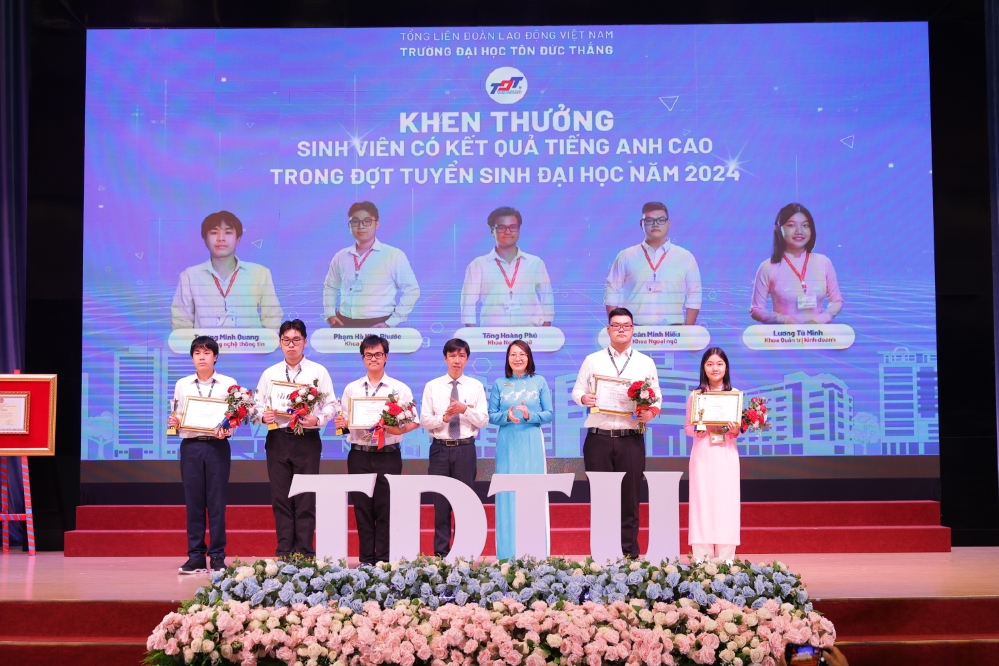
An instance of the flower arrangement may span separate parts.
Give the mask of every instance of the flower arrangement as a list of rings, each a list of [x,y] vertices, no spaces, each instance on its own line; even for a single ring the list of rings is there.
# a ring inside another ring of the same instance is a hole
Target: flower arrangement
[[[225,421],[221,424],[224,428],[227,422],[229,428],[234,428],[243,423],[247,423],[252,415],[255,413],[255,404],[252,397],[254,392],[238,385],[234,384],[227,389],[226,401],[228,406],[225,416]]]
[[[741,431],[744,432],[750,431],[756,433],[770,429],[770,423],[768,417],[768,410],[766,406],[768,399],[760,397],[753,397],[742,413],[741,426]]]
[[[280,608],[253,608],[245,602],[228,601],[212,607],[195,603],[165,617],[147,640],[147,664],[287,664],[291,666],[360,666],[369,664],[438,665],[543,666],[547,664],[598,666],[613,662],[654,666],[681,664],[774,665],[786,642],[828,647],[835,641],[834,625],[814,612],[806,613],[770,599],[754,611],[721,600],[705,608],[687,599],[679,603],[655,602],[636,599],[603,605],[588,601],[582,604],[533,602],[529,606],[511,599],[486,606],[448,604],[433,610],[417,601],[400,600],[387,610],[370,601],[359,612],[348,606],[308,606],[302,603]]]
[[[370,429],[367,434],[370,442],[371,437],[375,437],[379,449],[384,448],[385,438],[384,426],[400,427],[416,420],[416,406],[414,400],[406,404],[401,404],[398,392],[391,392],[386,400],[385,407],[377,424]]]
[[[635,381],[628,389],[627,393],[630,398],[635,401],[636,406],[634,416],[636,417],[643,411],[651,411],[654,416],[658,416],[660,410],[656,405],[661,402],[661,397],[657,395],[653,386],[653,382],[652,378],[647,378],[643,381]],[[644,433],[645,429],[645,423],[639,423],[639,431]]]
[[[301,422],[302,417],[313,414],[317,406],[327,398],[327,394],[318,391],[318,379],[314,379],[313,386],[303,386],[291,393],[289,399],[291,406],[288,413],[292,415],[288,426],[293,429],[294,434],[299,435],[304,434],[304,427]]]

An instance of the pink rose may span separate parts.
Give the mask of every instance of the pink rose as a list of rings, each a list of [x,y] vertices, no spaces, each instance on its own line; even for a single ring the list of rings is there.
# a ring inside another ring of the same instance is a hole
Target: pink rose
[[[715,651],[706,647],[702,647],[702,648],[690,654],[691,658],[697,663],[702,664],[713,664],[715,660]]]
[[[706,634],[702,634],[698,637],[703,647],[713,650],[718,649],[720,642],[718,636],[712,633],[708,633]]]
[[[545,666],[545,660],[539,654],[532,653],[526,658],[525,662],[525,666]]]

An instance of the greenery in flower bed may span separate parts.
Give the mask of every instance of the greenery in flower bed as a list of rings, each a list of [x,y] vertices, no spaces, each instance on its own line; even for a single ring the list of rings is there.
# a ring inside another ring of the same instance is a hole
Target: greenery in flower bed
[[[703,607],[724,599],[739,607],[759,608],[769,598],[807,613],[813,609],[800,578],[779,561],[760,564],[742,560],[727,562],[716,560],[685,565],[677,561],[656,563],[626,559],[601,565],[589,558],[583,562],[554,557],[543,560],[517,560],[492,563],[459,561],[451,565],[438,557],[348,568],[344,562],[322,565],[311,559],[296,557],[285,561],[259,560],[249,565],[237,562],[222,572],[214,572],[209,586],[200,589],[191,603],[209,606],[230,600],[248,602],[252,608],[262,606],[280,608],[295,604],[347,607],[359,613],[366,602],[375,601],[382,608],[391,608],[400,600],[418,601],[432,610],[445,603],[486,605],[509,599],[527,605],[540,600],[551,606],[561,601],[576,604],[587,602],[606,603],[635,600],[674,602],[687,597]]]

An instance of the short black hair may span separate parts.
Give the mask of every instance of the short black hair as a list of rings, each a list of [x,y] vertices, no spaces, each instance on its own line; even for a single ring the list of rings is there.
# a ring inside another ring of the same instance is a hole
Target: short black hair
[[[489,215],[487,219],[488,225],[491,229],[495,227],[496,223],[499,218],[511,216],[516,218],[518,222],[518,225],[522,225],[523,222],[521,213],[517,210],[508,206],[504,206],[494,209]]]
[[[612,318],[618,316],[626,316],[633,321],[634,319],[632,313],[626,308],[622,307],[618,307],[611,310],[608,314],[608,324]]]
[[[196,350],[202,349],[206,349],[212,352],[217,359],[219,352],[219,348],[215,339],[208,336],[196,336],[192,342],[190,352],[192,358]]]
[[[456,352],[460,350],[464,350],[469,359],[471,355],[469,346],[467,342],[458,338],[452,338],[445,343],[443,350],[444,357],[447,357],[448,353]]]
[[[389,341],[383,337],[375,335],[367,335],[360,344],[360,352],[363,357],[366,350],[380,345],[386,356],[389,352]]]
[[[348,217],[351,217],[356,211],[363,210],[370,212],[377,221],[379,218],[379,213],[377,208],[374,203],[367,201],[362,201],[360,202],[356,202],[351,205],[348,210]]]
[[[655,201],[651,201],[644,204],[642,210],[643,215],[648,212],[656,210],[662,210],[666,213],[666,217],[669,218],[669,213],[667,207],[663,203]]]
[[[302,334],[302,338],[307,338],[306,325],[301,319],[295,319],[290,321],[284,321],[279,328],[279,337],[289,330],[295,330]]]
[[[526,375],[531,376],[535,375],[536,369],[530,345],[522,340],[515,340],[509,344],[506,354],[505,371],[505,375],[508,379],[513,377],[513,370],[509,361],[509,357],[511,350],[515,347],[522,349],[527,355],[528,361],[525,370]]]
[[[220,227],[225,224],[231,227],[235,230],[237,238],[241,238],[243,234],[243,226],[241,221],[232,213],[225,210],[210,214],[203,220],[201,227],[201,234],[203,239],[207,241],[207,236],[210,231]]]

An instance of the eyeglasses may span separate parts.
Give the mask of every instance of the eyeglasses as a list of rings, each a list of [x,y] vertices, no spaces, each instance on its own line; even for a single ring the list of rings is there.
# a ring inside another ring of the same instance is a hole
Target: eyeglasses
[[[368,228],[377,221],[375,218],[368,217],[363,219],[355,218],[351,218],[348,223],[351,228],[355,229],[360,228],[364,229]]]
[[[368,361],[371,360],[381,360],[387,355],[383,352],[377,352],[375,353],[364,353],[363,356],[364,360]]]
[[[661,226],[666,226],[669,222],[669,218],[664,216],[665,217],[653,218],[643,218],[639,221],[646,226],[654,228]]]
[[[608,327],[611,330],[616,332],[619,331],[625,332],[633,330],[634,326],[633,324],[609,324]]]
[[[497,234],[510,234],[518,232],[521,225],[517,224],[518,225],[497,225],[493,227],[493,228]]]
[[[285,337],[281,337],[280,341],[283,346],[292,347],[300,345],[304,343],[305,339],[301,337],[289,338]]]

